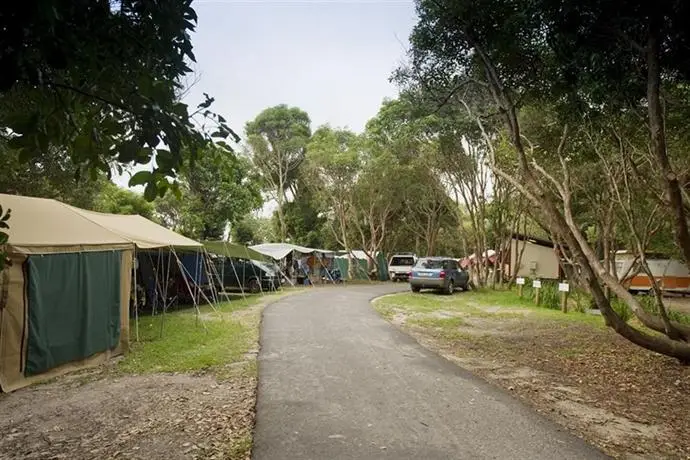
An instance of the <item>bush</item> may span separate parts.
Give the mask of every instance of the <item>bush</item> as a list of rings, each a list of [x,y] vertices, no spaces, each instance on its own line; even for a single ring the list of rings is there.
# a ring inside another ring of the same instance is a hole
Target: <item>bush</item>
[[[615,297],[612,297],[610,302],[613,309],[623,321],[628,322],[632,318],[633,314],[632,310],[630,308],[626,303]]]
[[[540,305],[547,308],[556,310],[560,309],[560,294],[558,288],[558,282],[550,281],[542,281],[542,286],[540,294]]]

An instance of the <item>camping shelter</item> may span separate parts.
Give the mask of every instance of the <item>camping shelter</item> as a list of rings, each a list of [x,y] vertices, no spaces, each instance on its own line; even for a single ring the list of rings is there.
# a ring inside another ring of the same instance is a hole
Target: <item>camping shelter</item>
[[[331,269],[331,260],[334,254],[333,251],[305,247],[288,243],[265,243],[249,247],[251,249],[260,253],[282,264],[282,270],[289,273],[294,267],[291,266],[294,261],[305,257],[310,269],[310,273],[314,274],[322,269]]]
[[[374,263],[364,250],[350,250],[349,255],[346,251],[335,257],[335,264],[345,278],[356,280],[369,280],[370,265]],[[379,281],[384,281],[388,279],[388,264],[382,251],[376,254],[377,277]],[[353,278],[350,278],[350,272],[349,268],[351,261],[354,265],[353,274]]]
[[[209,252],[227,257],[233,258],[253,260],[267,262],[272,259],[261,253],[243,245],[222,241],[203,241],[204,246]]]
[[[54,200],[0,194],[0,204],[12,210],[7,250],[12,265],[2,273],[2,289],[0,293],[0,387],[6,392],[67,371],[99,363],[126,350],[129,336],[129,294],[134,246],[131,241],[88,219],[71,207]]]
[[[173,286],[173,290],[183,298],[190,300],[197,307],[201,297],[210,304],[215,303],[204,293],[202,286],[215,286],[212,282],[214,275],[212,267],[204,247],[201,243],[176,233],[139,215],[121,215],[102,213],[71,207],[78,214],[134,244],[136,264],[140,275],[146,275],[144,279],[139,279],[138,284],[145,283],[145,296],[151,301],[154,315],[160,303],[160,310],[165,313],[170,295],[168,282],[177,279],[177,286]],[[138,318],[139,302],[135,301],[135,314]],[[138,320],[136,334],[138,339]],[[213,288],[211,297],[215,297]]]
[[[0,388],[7,393],[35,381],[83,367],[97,364],[126,351],[129,343],[129,307],[134,261],[147,253],[168,251],[168,261],[174,259],[189,291],[203,279],[210,279],[202,245],[137,215],[114,215],[83,210],[55,200],[0,194],[0,205],[12,209],[7,250],[12,265],[0,275]],[[185,253],[179,258],[176,249]]]

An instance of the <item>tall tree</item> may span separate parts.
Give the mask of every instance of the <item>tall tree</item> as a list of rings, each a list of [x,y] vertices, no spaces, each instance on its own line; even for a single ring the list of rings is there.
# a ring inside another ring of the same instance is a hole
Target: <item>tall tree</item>
[[[342,129],[334,129],[329,126],[323,126],[316,130],[308,147],[307,160],[305,174],[309,177],[310,185],[320,199],[331,211],[329,223],[332,234],[342,248],[349,253],[353,248],[350,237],[351,221],[353,214],[355,184],[361,171],[362,162],[361,153],[361,139],[355,134],[350,131]]]
[[[481,129],[494,172],[508,181],[528,199],[542,224],[547,227],[566,255],[578,265],[583,283],[587,285],[609,326],[631,341],[648,349],[690,362],[690,329],[669,319],[662,302],[658,302],[658,316],[649,314],[631,294],[603,266],[584,234],[573,205],[574,195],[571,163],[578,160],[579,147],[570,152],[571,125],[594,112],[644,111],[649,125],[649,148],[655,159],[653,169],[666,190],[662,199],[670,208],[679,246],[685,251],[687,218],[677,174],[670,163],[664,129],[664,116],[660,109],[662,79],[672,88],[688,84],[688,6],[681,2],[644,3],[609,0],[593,0],[582,2],[460,0],[450,3],[422,0],[418,4],[419,21],[412,35],[412,66],[407,75],[427,89],[441,83],[452,95],[469,86],[484,96],[478,100],[460,92],[462,101]],[[535,145],[524,138],[519,113],[522,104],[544,102],[556,104],[560,117],[560,141],[548,152],[554,168],[543,165],[535,155]],[[497,133],[488,128],[483,121],[498,112],[510,141],[516,170],[506,170],[496,159]],[[665,335],[651,335],[626,323],[613,309],[605,294],[604,285],[627,303],[644,324]]]
[[[79,0],[71,1],[49,0],[32,6],[16,3],[4,3],[0,8],[0,66],[3,70],[0,80],[0,124],[11,148],[16,149],[23,160],[42,155],[52,146],[68,151],[76,165],[110,174],[110,166],[133,163],[145,164],[156,156],[154,174],[139,177],[135,180],[146,183],[151,197],[168,188],[167,176],[173,176],[211,137],[198,129],[192,119],[197,114],[218,126],[214,135],[225,138],[232,133],[222,118],[207,110],[213,100],[207,97],[196,113],[190,113],[186,104],[179,101],[183,78],[190,70],[188,63],[194,61],[190,34],[194,31],[197,17],[190,0],[153,2],[146,0]]]
[[[157,210],[166,224],[186,235],[198,239],[222,239],[228,225],[237,223],[250,211],[260,208],[262,204],[258,180],[254,177],[250,170],[251,165],[247,159],[221,148],[211,147],[199,159],[181,173],[181,198],[173,197],[164,198],[157,203]]]
[[[299,167],[304,159],[307,145],[311,136],[310,120],[307,113],[296,107],[289,107],[285,104],[269,108],[260,113],[255,119],[246,125],[247,142],[251,150],[252,160],[260,175],[264,190],[269,196],[277,202],[277,212],[280,225],[278,235],[282,242],[287,238],[287,225],[285,219],[285,205],[289,200],[289,193],[294,185]]]
[[[7,148],[5,143],[0,142],[0,193],[57,199],[68,204],[87,209],[92,209],[97,198],[107,183],[103,174],[99,174],[96,179],[86,178],[78,181],[75,177],[76,167],[66,152],[52,147],[45,153],[34,157],[24,162],[20,161],[15,152]]]
[[[111,182],[107,182],[96,199],[93,208],[96,211],[115,214],[137,214],[150,220],[154,219],[154,204],[148,201],[140,194],[130,190],[119,187]]]
[[[148,163],[155,157],[153,172],[134,175],[130,183],[146,185],[145,194],[150,201],[171,187],[168,177],[173,177],[213,138],[237,137],[221,117],[208,110],[214,99],[207,96],[193,112],[179,100],[185,75],[192,71],[187,65],[195,60],[190,37],[196,26],[197,17],[190,0],[77,0],[71,1],[48,0],[35,3],[2,2],[0,11],[0,135],[21,162],[36,162],[40,157],[66,151],[81,177],[87,169],[95,179],[99,172],[109,176],[113,167]],[[211,135],[197,126],[215,126]],[[7,240],[7,234],[0,231],[3,242]]]

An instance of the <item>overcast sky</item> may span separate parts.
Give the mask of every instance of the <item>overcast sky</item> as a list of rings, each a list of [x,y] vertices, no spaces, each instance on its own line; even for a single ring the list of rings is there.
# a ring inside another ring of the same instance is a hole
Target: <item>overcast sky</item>
[[[246,123],[266,108],[283,103],[300,107],[310,115],[313,129],[324,123],[361,131],[368,119],[375,115],[383,99],[396,96],[396,89],[388,80],[392,72],[404,58],[410,32],[416,20],[413,1],[399,0],[342,0],[338,1],[280,0],[195,0],[193,5],[198,15],[198,28],[192,39],[197,62],[195,66],[198,80],[184,100],[192,106],[202,101],[204,91],[216,99],[212,109],[226,118],[233,129],[242,134]],[[115,179],[118,184],[126,186],[129,176]]]

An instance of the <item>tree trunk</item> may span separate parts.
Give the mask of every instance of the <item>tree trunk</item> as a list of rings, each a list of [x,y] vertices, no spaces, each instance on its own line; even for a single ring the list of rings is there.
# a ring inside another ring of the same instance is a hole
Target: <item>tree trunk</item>
[[[559,211],[554,202],[535,177],[532,169],[529,165],[520,134],[516,108],[500,81],[496,70],[488,56],[477,43],[472,44],[484,67],[491,92],[498,106],[502,108],[517,156],[522,174],[520,180],[512,178],[512,183],[517,189],[521,190],[546,219],[552,232],[557,234],[569,248],[582,271],[582,276],[586,279],[593,297],[608,325],[630,341],[644,348],[676,358],[685,363],[690,363],[690,347],[688,343],[672,340],[665,336],[652,336],[635,329],[622,320],[612,308],[601,287],[600,280],[604,282],[638,314],[638,311],[647,316],[638,303],[627,290],[604,270],[586,241],[572,217],[568,190],[561,188],[565,216]],[[511,176],[504,173],[503,177],[508,180]],[[494,165],[495,172],[503,172]],[[565,186],[568,186],[566,177]]]
[[[661,18],[655,16],[650,20],[646,59],[648,68],[647,83],[648,114],[651,143],[651,147],[659,165],[663,183],[666,190],[666,198],[669,210],[673,218],[675,239],[683,254],[686,265],[690,268],[690,235],[687,218],[684,207],[681,189],[678,177],[674,172],[667,154],[664,119],[660,98],[660,79],[661,71],[659,61],[659,55],[660,45],[658,37],[661,24]]]

